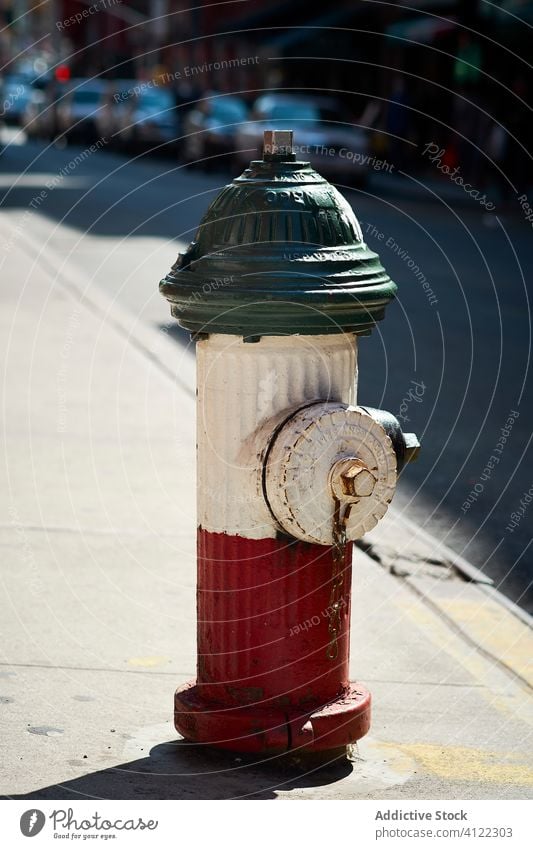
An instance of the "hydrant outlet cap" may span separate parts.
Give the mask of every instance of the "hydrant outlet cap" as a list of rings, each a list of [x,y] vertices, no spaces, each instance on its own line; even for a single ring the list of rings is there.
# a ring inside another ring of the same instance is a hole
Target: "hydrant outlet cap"
[[[249,168],[221,191],[207,210],[193,241],[161,282],[160,289],[171,305],[171,312],[181,325],[194,333],[223,333],[253,337],[264,335],[366,333],[384,316],[385,307],[395,295],[396,287],[381,264],[378,256],[364,242],[360,225],[346,199],[305,161],[296,161],[292,148],[292,132],[272,130],[265,133],[264,159],[250,162]]]

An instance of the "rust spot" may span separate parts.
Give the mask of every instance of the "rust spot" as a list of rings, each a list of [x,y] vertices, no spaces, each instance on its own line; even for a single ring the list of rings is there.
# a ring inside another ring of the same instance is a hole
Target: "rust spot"
[[[232,687],[227,687],[226,689],[228,693],[238,704],[255,703],[264,699],[264,690],[260,687],[246,687],[242,688]]]
[[[319,701],[315,695],[311,694],[308,694],[301,697],[298,702],[299,706],[305,709],[315,708],[319,703]]]
[[[184,729],[192,735],[190,736],[194,736],[197,730],[197,725],[196,718],[192,714],[183,712],[175,711],[175,719],[176,723],[179,727]]]

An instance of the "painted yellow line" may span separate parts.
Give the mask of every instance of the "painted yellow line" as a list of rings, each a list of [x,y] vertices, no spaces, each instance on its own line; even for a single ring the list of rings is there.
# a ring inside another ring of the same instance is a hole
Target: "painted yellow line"
[[[422,639],[431,641],[436,650],[444,653],[469,672],[473,679],[483,685],[479,692],[490,705],[511,719],[518,717],[524,722],[533,725],[533,700],[523,684],[513,682],[502,669],[467,643],[459,633],[454,631],[434,612],[419,599],[399,596],[393,602],[402,612],[420,631]]]
[[[526,786],[533,786],[533,767],[520,761],[521,753],[498,752],[460,747],[426,744],[413,744],[379,743],[386,749],[399,749],[412,757],[429,773],[443,779],[463,781],[488,782]]]
[[[490,600],[483,600],[482,604],[462,599],[436,598],[435,603],[472,639],[484,649],[500,659],[504,663],[533,686],[533,634],[531,630],[504,607]]]

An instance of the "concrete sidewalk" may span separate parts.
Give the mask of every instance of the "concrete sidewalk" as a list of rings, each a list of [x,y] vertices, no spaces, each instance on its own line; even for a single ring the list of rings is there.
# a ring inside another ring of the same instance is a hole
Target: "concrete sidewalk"
[[[530,798],[533,786],[530,683],[533,642],[526,618],[519,618],[494,590],[463,579],[449,554],[410,527],[394,512],[355,551],[352,660],[353,676],[369,685],[374,699],[372,734],[360,743],[352,761],[309,772],[276,759],[261,763],[191,747],[177,739],[172,722],[173,689],[195,674],[194,362],[190,351],[116,307],[85,277],[48,249],[42,254],[6,214],[0,214],[0,243],[4,246],[2,323],[4,474],[2,490],[2,654],[0,700],[3,722],[1,793],[5,796],[72,799],[93,798]]]

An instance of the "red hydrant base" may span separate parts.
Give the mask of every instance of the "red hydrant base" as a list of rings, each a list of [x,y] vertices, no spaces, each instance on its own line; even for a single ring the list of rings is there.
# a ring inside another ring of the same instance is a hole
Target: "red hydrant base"
[[[353,681],[346,693],[334,701],[309,713],[303,713],[293,709],[289,711],[274,706],[248,705],[237,708],[229,708],[203,700],[200,687],[192,681],[178,689],[175,695],[175,728],[188,741],[243,753],[273,753],[299,749],[303,752],[319,752],[337,749],[355,742],[366,734],[370,727],[371,695],[364,687]]]

